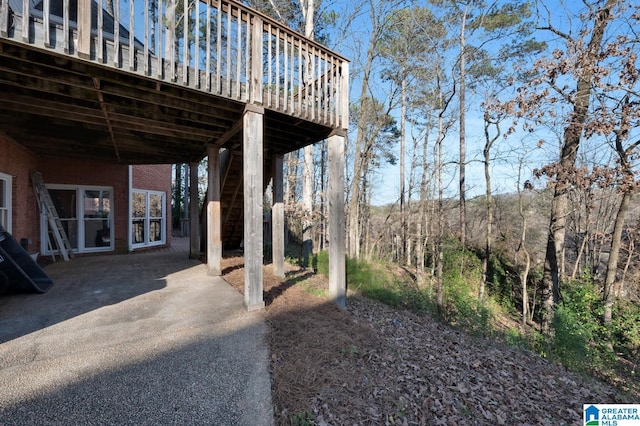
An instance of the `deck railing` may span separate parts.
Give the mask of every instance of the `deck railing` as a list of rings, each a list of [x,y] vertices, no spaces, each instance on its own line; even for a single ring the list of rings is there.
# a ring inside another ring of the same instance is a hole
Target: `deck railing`
[[[339,55],[293,31],[272,19],[236,2],[227,0],[211,0],[207,2],[196,0],[0,0],[0,37],[9,39],[135,73],[186,86],[242,102],[259,104],[271,109],[336,128],[346,128],[348,121],[348,61]]]

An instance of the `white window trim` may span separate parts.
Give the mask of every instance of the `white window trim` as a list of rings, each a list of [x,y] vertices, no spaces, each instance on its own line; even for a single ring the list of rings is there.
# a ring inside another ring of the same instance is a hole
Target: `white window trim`
[[[166,215],[167,205],[167,196],[166,192],[143,189],[131,188],[129,198],[129,218],[128,222],[129,234],[129,244],[132,251],[138,248],[142,248],[166,245],[167,237],[167,219]],[[146,197],[146,214],[144,219],[145,227],[145,241],[141,243],[134,243],[132,232],[133,210],[132,206],[133,200],[133,194],[136,193],[144,193]],[[162,234],[162,238],[158,241],[149,242],[150,223],[149,202],[150,195],[160,195],[162,198],[162,215],[161,220]]]
[[[115,250],[114,237],[115,220],[114,215],[115,211],[114,188],[110,186],[78,185],[58,184],[46,184],[47,189],[72,190],[76,190],[76,219],[78,222],[78,248],[72,250],[75,253],[92,253],[109,252]],[[84,198],[84,190],[108,190],[111,194],[111,211],[108,218],[110,227],[110,246],[85,248],[84,244],[79,244],[84,241],[85,231],[84,226],[80,226],[84,221],[84,217],[82,201]],[[47,234],[49,225],[46,214],[41,213],[41,253],[44,255],[50,255],[56,253],[48,248],[47,241]]]
[[[0,173],[0,180],[6,181],[6,186],[7,190],[5,194],[5,200],[4,200],[6,207],[2,211],[5,216],[6,223],[2,224],[7,232],[12,233],[12,202],[13,180],[13,176],[5,173]]]

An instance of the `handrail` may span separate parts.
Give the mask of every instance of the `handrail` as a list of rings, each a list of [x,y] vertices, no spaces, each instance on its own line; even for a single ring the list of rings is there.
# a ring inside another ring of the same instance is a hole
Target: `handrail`
[[[232,0],[0,0],[0,36],[104,65],[155,78],[242,102],[259,104],[267,108],[336,128],[346,129],[348,125],[348,62],[345,58],[269,17]],[[36,29],[35,37],[28,33],[31,22]],[[112,10],[107,11],[107,4],[112,4]]]

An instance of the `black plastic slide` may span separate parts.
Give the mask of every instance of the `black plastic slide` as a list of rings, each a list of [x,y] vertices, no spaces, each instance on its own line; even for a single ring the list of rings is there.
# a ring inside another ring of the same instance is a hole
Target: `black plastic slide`
[[[7,232],[0,225],[0,294],[6,291],[23,293],[26,292],[45,293],[53,286],[53,282],[50,278],[25,249]]]

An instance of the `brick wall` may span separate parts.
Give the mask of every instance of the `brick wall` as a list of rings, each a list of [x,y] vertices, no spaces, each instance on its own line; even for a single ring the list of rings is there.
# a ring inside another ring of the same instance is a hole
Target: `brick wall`
[[[172,166],[170,165],[137,165],[133,166],[133,180],[132,184],[134,188],[167,192],[166,193],[169,198],[171,192]]]
[[[12,233],[17,239],[26,238],[30,239],[32,243],[31,249],[36,250],[39,245],[39,212],[37,202],[29,178],[29,171],[36,169],[37,159],[34,154],[4,137],[0,131],[0,172],[12,176]]]
[[[40,250],[40,217],[36,197],[29,178],[30,171],[37,170],[42,173],[45,184],[106,186],[113,188],[113,209],[114,219],[115,249],[118,253],[128,250],[129,195],[128,190],[129,179],[128,166],[103,162],[61,158],[41,158],[5,137],[0,133],[0,172],[12,176],[12,233],[17,239],[26,238],[31,240],[30,250]],[[165,234],[170,237],[171,215],[171,165],[146,165],[144,166],[133,166],[133,187],[141,189],[166,192],[167,229]],[[170,244],[169,237],[166,244]]]

